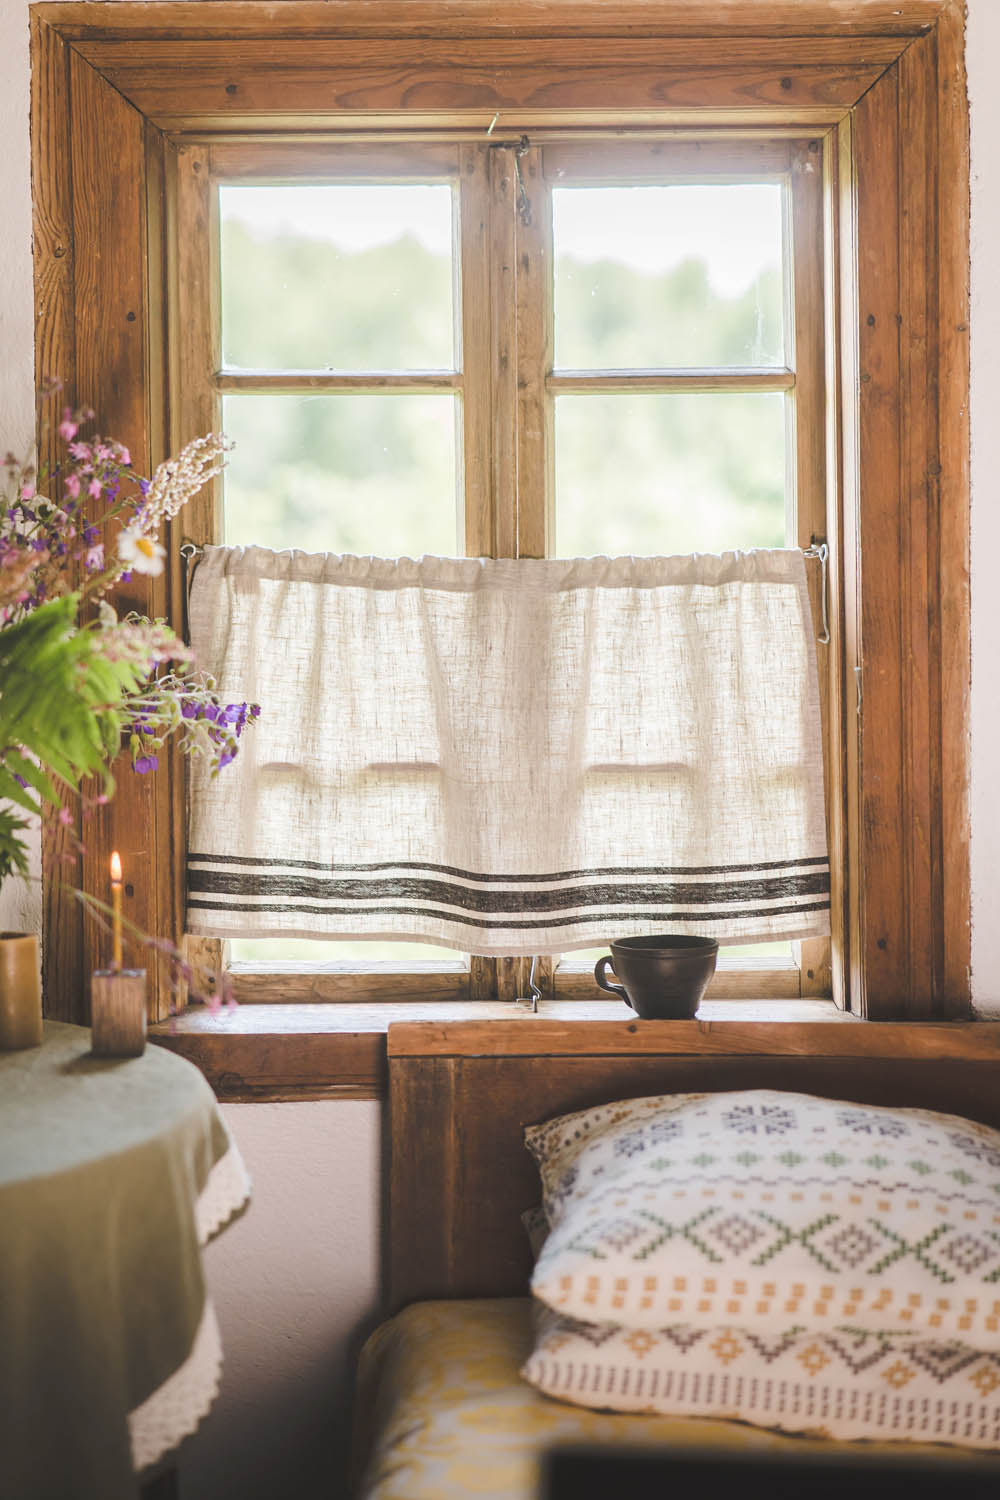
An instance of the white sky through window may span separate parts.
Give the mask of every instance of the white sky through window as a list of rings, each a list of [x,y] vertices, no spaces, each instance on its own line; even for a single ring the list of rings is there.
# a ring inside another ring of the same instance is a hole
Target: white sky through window
[[[615,260],[650,274],[665,273],[687,258],[704,260],[713,290],[721,296],[737,297],[767,268],[781,265],[781,186],[776,183],[674,184],[667,186],[557,188],[552,196],[556,252],[563,250],[582,261]],[[221,186],[220,205],[223,222],[239,221],[256,237],[287,234],[323,240],[350,254],[388,244],[409,233],[434,254],[449,255],[452,247],[452,193],[446,184],[254,185]]]

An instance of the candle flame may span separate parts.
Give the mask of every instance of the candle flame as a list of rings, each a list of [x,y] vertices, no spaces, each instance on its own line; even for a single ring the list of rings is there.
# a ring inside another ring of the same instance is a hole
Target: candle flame
[[[116,851],[111,854],[110,865],[110,872],[112,881],[119,882],[122,880],[122,865],[119,853]]]

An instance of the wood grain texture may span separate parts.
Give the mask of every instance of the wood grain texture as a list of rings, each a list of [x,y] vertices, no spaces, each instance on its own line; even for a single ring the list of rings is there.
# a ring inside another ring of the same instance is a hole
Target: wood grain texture
[[[835,1024],[827,1027],[707,1027],[698,1022],[641,1022],[568,1028],[533,1024],[534,1052],[521,1041],[527,1026],[457,1027],[397,1026],[389,1032],[390,1184],[389,1233],[389,1305],[392,1310],[420,1298],[524,1295],[532,1261],[519,1214],[539,1201],[538,1173],[523,1143],[524,1126],[596,1104],[661,1093],[777,1088],[863,1102],[936,1109],[999,1125],[1000,1103],[995,1087],[1000,1027]]]
[[[937,173],[930,215],[940,230],[935,263],[937,282],[938,392],[943,401],[938,437],[937,516],[940,565],[937,579],[939,620],[935,646],[939,654],[940,734],[940,887],[939,898],[944,940],[941,981],[946,1008],[960,1010],[971,991],[970,758],[969,724],[971,683],[970,616],[969,246],[965,233],[952,227],[969,225],[969,109],[964,67],[964,11],[954,6],[945,10],[935,30],[937,107],[936,158],[943,164]]]
[[[31,31],[31,137],[33,208],[33,260],[35,307],[35,382],[38,389],[53,375],[63,380],[65,401],[75,400],[74,257],[69,95],[69,50],[62,38],[38,16],[33,16]],[[86,1008],[83,914],[70,889],[81,881],[80,860],[74,836],[51,809],[42,819],[43,982],[45,1013],[53,1018],[74,1022],[85,1020]],[[52,423],[47,434],[40,438],[39,461],[51,470],[60,457]],[[81,805],[78,796],[69,793],[61,800],[79,827]]]
[[[460,179],[458,248],[459,292],[455,305],[461,320],[459,341],[463,384],[461,434],[462,511],[461,542],[467,556],[486,556],[492,549],[496,526],[491,456],[493,421],[492,410],[490,261],[491,213],[489,152],[480,144],[467,144],[459,148]]]
[[[905,811],[900,758],[904,740],[902,689],[901,536],[898,487],[900,481],[899,256],[899,172],[898,69],[894,68],[855,110],[855,185],[858,241],[857,392],[860,485],[853,551],[844,557],[858,607],[862,705],[859,726],[859,867],[852,884],[861,903],[861,992],[852,995],[852,1006],[871,1019],[890,1012],[909,993],[912,976],[905,945],[910,926],[903,863]]]
[[[563,110],[760,109],[769,106],[849,109],[874,84],[889,59],[844,59],[845,43],[788,43],[780,60],[761,63],[758,56],[743,57],[738,45],[720,46],[709,64],[699,44],[618,41],[612,53],[603,41],[401,41],[243,40],[237,50],[230,41],[82,41],[75,44],[80,54],[140,111],[159,124],[201,113],[220,119],[263,119],[271,115],[334,116],[340,112],[461,112],[532,109]],[[876,43],[873,50],[895,52]]]
[[[295,141],[259,139],[251,141],[211,142],[207,169],[212,177],[229,181],[277,178],[287,182],[303,181],[308,183],[386,178],[397,181],[416,180],[454,181],[459,177],[460,169],[455,145],[409,142],[405,153],[400,152],[398,145],[381,140],[352,143],[349,150],[339,141]]]
[[[490,193],[490,296],[491,336],[490,357],[492,422],[491,443],[492,504],[494,531],[489,551],[493,557],[513,558],[518,556],[517,513],[517,341],[518,337],[516,205],[517,201],[517,178],[515,168],[515,146],[503,145],[490,148],[488,158]]]
[[[853,1059],[923,1059],[931,1063],[947,1058],[1000,1062],[1000,1022],[916,1023],[865,1023],[843,1020],[754,1022],[698,1019],[673,1021],[556,1019],[549,1015],[508,1022],[467,1020],[400,1023],[392,1025],[388,1047],[389,1057],[429,1058],[442,1055],[469,1058],[482,1056],[549,1057],[682,1055],[686,1056],[783,1055]]]
[[[204,1072],[221,1098],[275,1100],[339,1097],[385,1097],[386,1035],[400,1023],[445,1026],[451,1036],[454,1025],[474,1021],[481,1025],[521,1028],[527,1050],[535,1050],[535,1039],[555,1022],[563,1035],[580,1025],[589,1033],[595,1021],[627,1026],[625,1006],[616,1001],[541,1001],[537,1014],[527,1005],[484,1000],[441,1002],[430,994],[424,999],[339,1003],[330,1002],[241,1005],[234,1011],[213,1012],[196,1005],[149,1029],[149,1040],[180,1053]],[[831,1024],[860,1025],[823,1001],[771,1003],[704,1002],[699,1012],[706,1020],[732,1022],[724,1018],[738,1016],[747,1032],[762,1024],[786,1026],[828,1018]]]
[[[146,121],[75,52],[70,59],[77,398],[97,410],[101,430],[125,442],[140,473],[152,471],[148,400],[150,323],[147,282]],[[171,808],[169,779],[134,775],[125,758],[118,758],[114,800],[91,815],[82,870],[84,889],[106,900],[110,851],[120,850],[125,872],[125,916],[141,930],[155,937],[179,937],[171,849]],[[120,615],[133,611],[156,618],[166,614],[165,581],[137,577],[116,587],[109,599]],[[140,952],[126,937],[126,961],[148,969],[150,1017],[165,1015],[169,1004],[166,965],[157,954]],[[83,975],[106,965],[109,940],[98,922],[84,922]]]
[[[955,0],[717,0],[708,8],[702,0],[620,0],[612,7],[604,0],[502,0],[484,7],[479,0],[380,0],[376,8],[365,0],[214,0],[210,7],[192,0],[175,3],[116,3],[112,0],[77,0],[45,6],[52,23],[70,37],[103,36],[173,38],[179,27],[191,35],[226,39],[269,35],[277,25],[287,36],[469,36],[552,35],[710,37],[730,40],[735,37],[794,38],[810,35],[843,38],[910,37],[928,30],[942,13],[956,8]]]
[[[385,1093],[384,1035],[376,1031],[301,1034],[282,1030],[269,1034],[202,1034],[153,1029],[149,1040],[187,1058],[201,1070],[219,1098],[225,1100],[305,1100],[340,1097],[379,1098]]]
[[[517,404],[515,441],[517,457],[517,556],[541,559],[556,554],[555,527],[554,404],[545,382],[554,364],[553,278],[551,194],[543,173],[543,148],[530,145],[519,159],[525,197],[516,221],[517,293]]]
[[[936,33],[913,44],[854,112],[854,205],[858,254],[856,321],[859,486],[856,511],[845,508],[845,569],[857,619],[856,660],[861,667],[862,700],[857,765],[856,860],[852,881],[859,903],[856,1007],[867,1018],[968,1016],[967,736],[963,721],[945,710],[942,579],[951,578],[948,623],[958,641],[949,645],[949,688],[961,713],[967,708],[968,619],[967,612],[967,371],[963,380],[964,339],[956,328],[948,335],[956,389],[941,384],[940,263],[948,264],[959,309],[967,254],[967,220],[943,219],[937,211],[941,178],[960,175],[966,164],[960,130],[943,143],[937,124],[941,89]],[[949,497],[963,519],[943,523],[940,491],[942,447],[950,453]],[[945,765],[955,780],[954,801],[948,802]],[[956,892],[943,916],[953,867]],[[950,807],[947,849],[944,836],[945,805]]]

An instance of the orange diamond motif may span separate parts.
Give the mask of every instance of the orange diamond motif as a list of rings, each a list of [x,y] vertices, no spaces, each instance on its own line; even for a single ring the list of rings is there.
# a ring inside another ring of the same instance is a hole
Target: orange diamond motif
[[[813,1344],[798,1354],[797,1358],[810,1376],[815,1376],[830,1362],[830,1358],[818,1344]]]
[[[973,1372],[969,1379],[983,1397],[989,1397],[1000,1385],[1000,1374],[993,1366],[983,1365]]]
[[[712,1351],[723,1364],[727,1364],[744,1352],[742,1344],[729,1331],[721,1334],[711,1346]]]

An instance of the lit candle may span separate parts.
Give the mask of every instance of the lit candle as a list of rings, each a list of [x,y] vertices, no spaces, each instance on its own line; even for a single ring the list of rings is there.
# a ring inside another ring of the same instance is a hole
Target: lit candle
[[[113,945],[112,964],[113,969],[121,969],[123,960],[122,933],[122,866],[119,853],[115,851],[111,856],[110,865],[112,905],[112,941]]]

